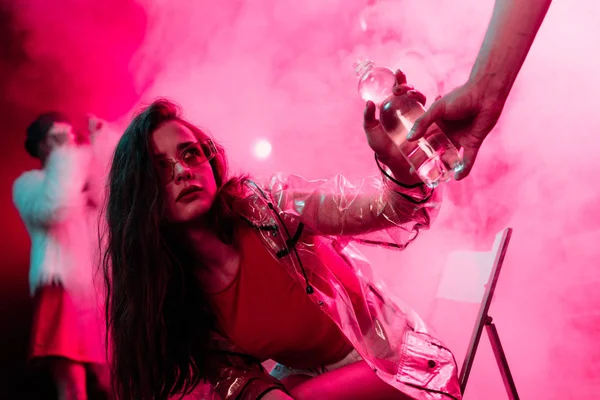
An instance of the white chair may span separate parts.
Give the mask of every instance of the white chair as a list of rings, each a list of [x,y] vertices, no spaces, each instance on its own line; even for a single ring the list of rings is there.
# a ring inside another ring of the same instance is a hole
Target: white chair
[[[480,303],[480,307],[460,375],[461,393],[464,394],[475,356],[484,327],[486,328],[487,334],[505,386],[509,399],[518,400],[519,398],[496,328],[491,317],[488,313],[498,279],[512,233],[512,228],[507,228],[496,235],[493,249],[489,252],[454,252],[449,256],[438,287],[437,298],[469,303]]]

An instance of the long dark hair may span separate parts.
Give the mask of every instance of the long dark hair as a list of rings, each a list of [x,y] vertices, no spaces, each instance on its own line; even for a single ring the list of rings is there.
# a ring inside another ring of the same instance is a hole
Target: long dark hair
[[[107,291],[106,316],[109,357],[112,365],[113,389],[119,399],[127,400],[166,399],[173,394],[190,392],[206,374],[206,359],[209,334],[213,321],[204,297],[185,252],[172,237],[162,217],[162,191],[153,161],[151,134],[164,122],[176,120],[190,128],[199,139],[207,136],[197,127],[181,118],[179,108],[169,101],[162,99],[154,102],[135,117],[124,133],[117,146],[109,175],[109,193],[106,208],[106,217],[108,225],[103,266]],[[227,179],[228,168],[223,148],[217,144],[218,154],[211,162],[218,189],[217,197],[208,215],[223,242],[232,242],[236,216],[229,205],[233,199],[240,196],[243,177]]]

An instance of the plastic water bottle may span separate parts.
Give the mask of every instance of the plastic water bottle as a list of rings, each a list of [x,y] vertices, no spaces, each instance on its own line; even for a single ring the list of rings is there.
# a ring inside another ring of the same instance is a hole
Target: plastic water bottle
[[[461,155],[454,145],[437,125],[433,124],[428,130],[423,138],[415,142],[405,140],[415,122],[425,111],[422,105],[416,100],[406,95],[394,96],[392,90],[395,83],[395,75],[393,71],[384,67],[377,67],[371,60],[362,60],[354,63],[355,71],[359,79],[358,88],[359,94],[363,100],[375,102],[380,111],[379,118],[384,129],[419,176],[429,187],[435,187],[441,182],[447,182],[458,172],[465,167]]]

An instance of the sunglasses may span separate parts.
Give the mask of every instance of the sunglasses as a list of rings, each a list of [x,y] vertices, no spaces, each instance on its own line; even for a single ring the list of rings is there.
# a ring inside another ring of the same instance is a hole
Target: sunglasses
[[[183,166],[189,169],[196,168],[213,159],[218,153],[218,151],[213,141],[207,138],[206,140],[192,144],[181,151],[179,156],[177,159],[163,158],[158,161],[158,171],[161,179],[165,184],[169,183],[174,179],[175,171],[175,165],[179,163]]]

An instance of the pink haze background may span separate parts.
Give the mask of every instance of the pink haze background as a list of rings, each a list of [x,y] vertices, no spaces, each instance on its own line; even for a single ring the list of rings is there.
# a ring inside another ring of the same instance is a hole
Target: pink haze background
[[[363,103],[358,97],[352,63],[358,56],[367,56],[379,64],[403,69],[410,81],[431,99],[462,83],[468,75],[492,12],[493,0],[467,0],[332,0],[122,1],[97,2],[20,0],[2,4],[6,44],[0,69],[3,98],[1,128],[3,132],[2,215],[5,223],[0,244],[6,267],[0,268],[4,304],[27,298],[28,237],[10,201],[10,184],[20,172],[35,165],[23,151],[24,128],[36,114],[49,108],[67,110],[81,120],[90,111],[123,128],[133,112],[159,95],[169,97],[183,106],[188,118],[212,133],[227,149],[234,168],[260,175],[284,170],[317,179],[340,173],[356,178],[377,172],[361,127]],[[393,291],[417,309],[432,324],[462,362],[478,306],[436,299],[436,291],[447,256],[455,250],[489,250],[496,232],[509,225],[515,230],[492,310],[520,394],[523,399],[594,399],[600,392],[599,302],[600,222],[597,164],[600,124],[596,119],[600,38],[600,2],[555,0],[512,92],[500,122],[480,154],[478,163],[468,180],[448,184],[444,208],[436,225],[404,253],[364,249]],[[465,399],[499,400],[507,398],[487,339],[483,337]],[[264,160],[254,156],[253,147],[260,138],[271,142],[272,154]],[[27,315],[7,306],[7,321],[17,314],[24,325]],[[18,334],[5,333],[7,344]],[[26,325],[14,331],[27,336]]]

